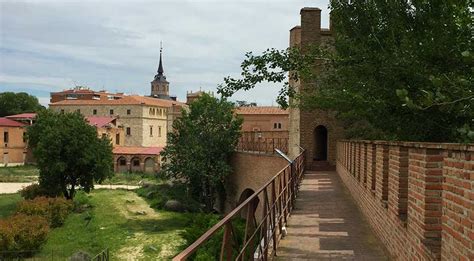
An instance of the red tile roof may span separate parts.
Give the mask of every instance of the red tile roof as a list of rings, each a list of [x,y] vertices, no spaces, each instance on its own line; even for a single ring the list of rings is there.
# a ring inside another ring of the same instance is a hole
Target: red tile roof
[[[161,147],[130,147],[118,146],[113,148],[113,153],[115,154],[144,155],[159,155],[163,148]]]
[[[236,108],[235,112],[238,114],[243,115],[287,115],[289,114],[288,110],[281,109],[280,107],[272,106],[253,106],[248,107],[240,107]]]
[[[115,117],[99,116],[90,116],[86,117],[86,119],[89,123],[91,125],[99,128],[103,127],[116,119]]]
[[[16,121],[3,117],[1,118],[0,119],[0,126],[5,127],[22,127],[27,125],[20,122]]]
[[[161,99],[136,95],[131,95],[125,96],[119,99],[103,100],[64,100],[49,104],[51,106],[64,105],[138,105],[142,104],[147,105],[151,105],[165,107],[170,107],[173,105],[184,105],[184,103],[176,101],[170,100]]]
[[[19,114],[6,116],[6,118],[13,119],[32,119],[36,118],[37,113],[23,113]]]

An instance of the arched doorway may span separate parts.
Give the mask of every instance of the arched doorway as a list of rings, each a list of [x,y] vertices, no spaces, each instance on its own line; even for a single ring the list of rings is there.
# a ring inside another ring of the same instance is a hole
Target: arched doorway
[[[250,197],[255,193],[253,189],[247,188],[241,194],[238,205],[239,205],[244,202],[244,201]],[[257,196],[256,198],[252,200],[253,201],[249,203],[250,205],[250,210],[255,213],[259,203],[259,199]],[[247,217],[248,212],[249,208],[247,207],[246,207],[242,209],[241,213],[240,213],[242,218],[246,219]]]
[[[146,158],[144,162],[144,170],[145,172],[150,173],[154,172],[154,170],[155,162],[153,158],[149,157],[150,158]]]
[[[327,152],[328,134],[327,129],[324,125],[320,125],[315,128],[314,135],[315,146],[314,151],[314,155],[313,159],[317,161],[326,161],[327,159]]]
[[[134,172],[138,172],[142,171],[140,162],[141,163],[139,158],[137,157],[135,157],[131,159],[131,171]]]
[[[126,158],[122,156],[117,159],[117,171],[120,172],[127,172],[128,170],[127,166],[127,162]]]

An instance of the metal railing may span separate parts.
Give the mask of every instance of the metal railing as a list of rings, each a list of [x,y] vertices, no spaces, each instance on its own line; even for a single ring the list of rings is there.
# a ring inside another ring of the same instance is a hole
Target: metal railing
[[[268,154],[274,154],[276,149],[278,149],[285,153],[288,153],[288,137],[287,132],[243,132],[240,138],[237,146],[237,150],[239,151],[254,152]]]
[[[295,160],[280,171],[269,181],[244,201],[182,252],[175,257],[172,261],[178,261],[185,260],[193,255],[211,239],[223,230],[223,237],[221,243],[219,260],[267,260],[276,254],[279,241],[284,236],[286,224],[294,203],[304,171],[304,150]],[[244,231],[238,231],[233,222],[240,219],[243,216],[245,220],[245,227]]]

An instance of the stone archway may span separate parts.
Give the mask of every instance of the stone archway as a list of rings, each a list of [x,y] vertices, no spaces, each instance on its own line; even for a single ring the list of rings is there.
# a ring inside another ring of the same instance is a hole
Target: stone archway
[[[117,172],[128,172],[127,161],[127,159],[123,156],[122,156],[117,159]]]
[[[155,170],[155,160],[153,158],[149,157],[145,159],[144,164],[144,172],[151,173],[153,173]]]
[[[255,193],[255,191],[249,188],[247,188],[242,192],[240,196],[238,206]],[[253,212],[255,212],[258,206],[259,202],[259,198],[257,196],[251,203],[250,201],[250,210]],[[240,214],[242,218],[246,219],[247,217],[248,208],[243,208]]]
[[[314,152],[313,159],[317,161],[327,161],[328,157],[328,132],[326,127],[322,125],[320,125],[315,128],[314,133]]]
[[[135,157],[131,159],[130,164],[130,170],[133,172],[138,172],[142,171],[141,162],[139,157]]]

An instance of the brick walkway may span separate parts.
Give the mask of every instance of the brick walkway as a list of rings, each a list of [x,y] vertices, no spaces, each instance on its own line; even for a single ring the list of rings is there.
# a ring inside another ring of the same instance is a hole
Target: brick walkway
[[[287,237],[282,239],[278,248],[276,260],[388,260],[384,247],[378,242],[372,231],[343,185],[335,171],[309,172],[305,174],[296,203],[295,207],[289,220]]]

